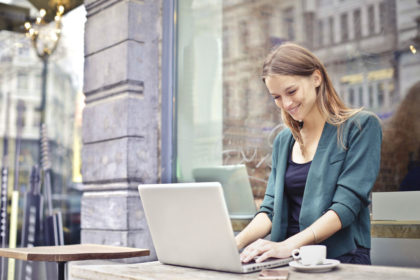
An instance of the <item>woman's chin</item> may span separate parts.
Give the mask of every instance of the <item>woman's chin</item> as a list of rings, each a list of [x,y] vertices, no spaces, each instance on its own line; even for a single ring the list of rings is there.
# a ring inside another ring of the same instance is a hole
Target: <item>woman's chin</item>
[[[294,120],[300,122],[302,121],[302,118],[300,116],[296,115],[290,115],[293,119]]]

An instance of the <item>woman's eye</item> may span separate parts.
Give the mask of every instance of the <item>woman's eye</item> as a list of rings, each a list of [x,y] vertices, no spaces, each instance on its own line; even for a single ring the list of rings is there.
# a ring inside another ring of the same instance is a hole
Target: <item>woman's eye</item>
[[[280,96],[273,96],[274,101],[275,100],[280,98]]]
[[[295,93],[296,91],[297,90],[292,90],[288,92],[288,95],[291,95]]]

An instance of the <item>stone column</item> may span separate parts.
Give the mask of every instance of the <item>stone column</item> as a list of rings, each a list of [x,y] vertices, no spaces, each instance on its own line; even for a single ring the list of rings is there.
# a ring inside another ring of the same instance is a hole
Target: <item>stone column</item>
[[[162,0],[125,0],[121,1],[111,0],[84,0],[87,13],[87,20],[85,28],[85,50],[84,91],[86,98],[86,106],[83,113],[83,128],[82,171],[84,191],[81,206],[81,243],[93,243],[126,246],[151,249],[151,256],[140,261],[157,259],[155,254],[137,189],[138,183],[155,183],[159,181],[159,142],[160,112],[159,102],[160,90],[159,83],[161,38],[162,34],[161,16]]]

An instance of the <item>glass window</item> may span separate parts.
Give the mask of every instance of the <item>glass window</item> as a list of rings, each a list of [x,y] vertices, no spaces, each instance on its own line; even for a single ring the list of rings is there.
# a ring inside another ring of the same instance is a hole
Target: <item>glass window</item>
[[[391,80],[390,82],[389,80],[387,84],[388,88],[388,92],[390,96],[391,103],[399,101],[397,100],[398,96],[395,93],[395,89],[394,82]]]
[[[20,100],[18,100],[18,102],[16,106],[17,115],[16,122],[16,127],[22,129],[26,124],[26,106],[24,102]]]
[[[358,97],[359,101],[359,106],[362,107],[365,105],[364,102],[364,94],[363,89],[360,85],[358,88],[359,99]]]
[[[349,90],[349,104],[350,106],[354,106],[355,104],[355,97],[354,90],[355,89],[351,88]]]
[[[320,48],[323,44],[324,33],[323,30],[323,22],[322,20],[318,20],[318,45]]]
[[[34,79],[33,90],[38,91],[40,95],[41,90],[42,78],[41,73],[35,73],[34,77],[33,77]]]
[[[261,9],[260,16],[257,18],[260,20],[261,24],[261,28],[262,32],[260,32],[262,46],[266,47],[269,44],[271,32],[270,33],[272,21],[270,20],[272,19],[271,12],[271,8],[268,6],[263,6]]]
[[[384,90],[383,83],[377,83],[377,90],[378,102],[378,106],[382,106],[384,105],[384,101],[385,97],[384,94]]]
[[[289,9],[285,9],[283,14],[284,18],[284,24],[286,32],[287,38],[289,40],[293,40],[295,39],[295,35],[294,18],[295,18],[294,13],[294,9],[292,8],[287,8]]]
[[[369,5],[368,8],[368,28],[369,34],[374,34],[375,32],[375,18],[374,7],[373,5]]]
[[[369,101],[368,106],[369,108],[373,108],[374,107],[373,96],[373,90],[372,85],[369,85],[368,88],[369,99],[368,99]]]
[[[381,2],[379,5],[379,12],[380,32],[383,33],[385,32],[385,28],[386,20],[385,20],[387,17],[387,12],[386,7],[384,2]]]
[[[361,26],[361,13],[360,9],[356,9],[353,14],[354,28],[355,39],[360,39],[362,35]]]
[[[246,20],[242,20],[239,25],[240,39],[240,44],[244,53],[248,51],[249,40],[249,36],[248,23]]]
[[[19,72],[17,76],[17,85],[18,89],[27,90],[28,88],[28,77],[27,73],[23,72]]]
[[[28,57],[29,55],[29,48],[25,46],[21,45],[23,46],[19,46],[18,49],[18,53],[20,57]]]
[[[329,20],[329,42],[330,44],[334,44],[334,19],[335,18],[331,17],[327,20]]]
[[[342,42],[346,42],[349,38],[348,21],[348,15],[346,14],[341,14],[340,18],[341,26],[341,40]]]
[[[52,165],[53,201],[53,207],[61,211],[65,229],[64,234],[65,244],[80,244],[80,201],[81,193],[77,191],[79,182],[72,181],[72,156],[75,124],[73,123],[77,92],[82,92],[83,68],[84,61],[83,47],[84,25],[86,17],[85,6],[81,5],[71,11],[67,11],[62,18],[63,23],[61,31],[62,35],[58,45],[48,62],[48,82],[46,104],[46,121]],[[19,32],[0,31],[0,62],[1,73],[7,73],[0,85],[0,91],[10,96],[10,137],[15,137],[15,129],[18,122],[19,108],[23,125],[20,155],[18,159],[19,163],[19,173],[18,188],[22,195],[29,189],[29,176],[34,165],[40,163],[39,136],[40,114],[39,110],[41,98],[42,72],[43,64],[32,47],[30,38]],[[37,40],[41,45],[52,38],[45,28]],[[0,127],[5,123],[5,112],[0,117]],[[15,155],[13,149],[9,154],[10,162],[14,161]],[[18,107],[17,103],[19,99],[24,101],[24,106]],[[53,100],[61,100],[56,109]],[[38,11],[31,9],[31,14],[37,15]],[[10,174],[14,174],[13,166],[11,166]],[[43,277],[34,276],[34,279],[43,279]],[[3,100],[3,113],[6,104]],[[5,136],[1,129],[1,137]],[[64,121],[64,115],[68,121]],[[23,202],[20,209],[24,207]]]
[[[201,167],[245,164],[257,204],[262,200],[271,167],[271,152],[273,139],[283,126],[280,115],[280,109],[276,107],[260,77],[262,62],[272,48],[287,41],[292,41],[307,47],[323,61],[337,90],[347,104],[352,107],[364,106],[384,120],[384,131],[390,130],[392,121],[409,91],[420,79],[420,58],[410,52],[406,43],[417,35],[416,17],[420,16],[420,3],[409,1],[402,3],[404,9],[396,10],[390,5],[386,14],[393,14],[393,18],[403,19],[408,24],[400,25],[391,18],[384,17],[385,25],[391,25],[392,36],[377,33],[375,19],[380,10],[378,1],[372,2],[334,1],[334,5],[330,5],[330,1],[318,1],[319,5],[308,11],[297,1],[252,1],[192,1],[180,0],[177,7],[176,86],[177,97],[176,102],[176,179],[181,182],[194,182],[194,170]],[[384,178],[386,171],[382,169],[374,190],[398,190],[405,174],[391,181]],[[354,28],[354,36],[358,43],[350,41],[349,28]],[[384,164],[390,163],[390,156],[383,155]],[[390,138],[384,132],[384,143],[390,143]],[[413,11],[409,16],[403,10]],[[405,160],[401,165],[408,166]]]

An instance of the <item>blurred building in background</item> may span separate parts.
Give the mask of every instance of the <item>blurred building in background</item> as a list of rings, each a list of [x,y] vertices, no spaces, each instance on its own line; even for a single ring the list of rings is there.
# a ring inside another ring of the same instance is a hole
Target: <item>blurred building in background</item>
[[[33,165],[39,165],[40,145],[40,122],[41,114],[40,110],[42,78],[42,61],[37,57],[30,40],[24,33],[1,30],[0,35],[0,138],[9,137],[9,192],[10,194],[14,183],[15,140],[17,135],[17,128],[18,112],[17,107],[18,101],[23,102],[23,110],[21,110],[22,125],[21,138],[21,149],[19,159],[19,180],[18,184],[21,199],[29,186],[29,176]],[[80,239],[80,195],[75,189],[76,184],[72,181],[73,175],[73,161],[74,129],[76,98],[79,86],[75,81],[75,73],[69,65],[62,66],[63,60],[68,60],[68,51],[73,47],[67,46],[64,38],[50,60],[48,67],[46,109],[46,120],[52,170],[52,180],[53,204],[55,208],[60,209],[63,213],[66,243],[78,243]],[[28,7],[34,15],[37,10],[26,1],[17,1],[12,4]],[[6,131],[6,123],[7,119],[9,131]],[[1,145],[0,151],[3,152],[3,145]]]

